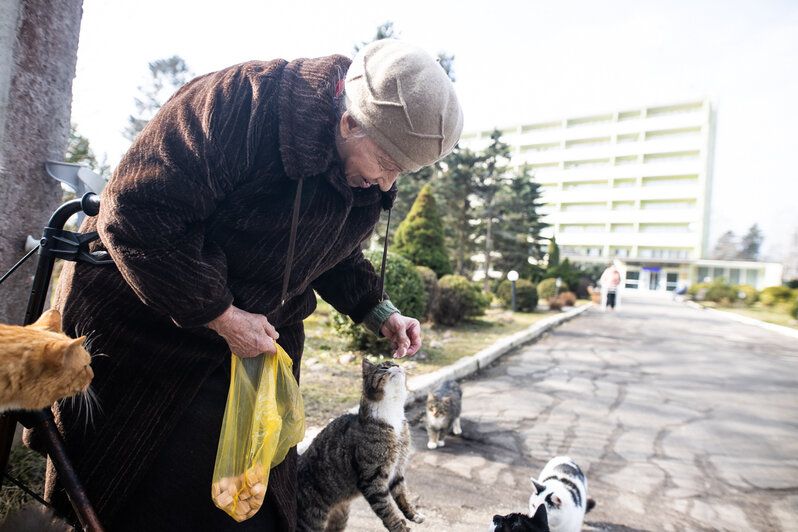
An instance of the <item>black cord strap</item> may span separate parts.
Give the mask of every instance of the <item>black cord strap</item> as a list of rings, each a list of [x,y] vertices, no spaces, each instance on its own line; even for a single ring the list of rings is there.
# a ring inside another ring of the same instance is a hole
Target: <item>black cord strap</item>
[[[0,279],[0,283],[1,283],[23,264],[25,260],[27,260],[34,252],[38,250],[40,246],[38,245],[32,249],[5,274]]]
[[[386,267],[387,256],[389,236],[390,221],[391,215],[391,209],[388,209],[388,214],[386,228],[386,233],[385,237],[383,255],[381,268],[380,281],[380,301],[384,300],[383,293],[384,295],[384,279]]]

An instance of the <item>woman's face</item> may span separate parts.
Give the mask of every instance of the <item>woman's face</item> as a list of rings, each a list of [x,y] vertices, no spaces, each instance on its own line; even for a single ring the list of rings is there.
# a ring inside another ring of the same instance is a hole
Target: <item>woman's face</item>
[[[337,140],[337,148],[344,165],[345,178],[349,186],[356,188],[368,188],[376,184],[383,191],[389,191],[402,169],[369,137],[364,135],[362,129],[348,114],[344,114],[340,124],[340,136]]]

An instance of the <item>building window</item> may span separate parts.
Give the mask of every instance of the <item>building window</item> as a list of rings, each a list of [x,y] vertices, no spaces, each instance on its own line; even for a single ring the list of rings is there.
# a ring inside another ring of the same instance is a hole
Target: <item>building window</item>
[[[638,288],[640,272],[638,271],[627,271],[626,273],[625,288],[632,288],[636,289]]]
[[[729,271],[729,280],[730,284],[735,285],[741,284],[740,283],[740,269],[738,268],[731,268]]]
[[[638,159],[638,155],[631,155],[627,156],[620,156],[615,158],[615,165],[618,166],[637,163]]]
[[[703,102],[695,102],[691,103],[648,108],[646,114],[647,118],[687,113],[699,111],[703,106]]]
[[[645,154],[643,157],[643,164],[656,163],[666,163],[698,160],[700,152],[697,150],[693,150],[687,151],[664,153]]]
[[[624,178],[622,179],[615,179],[613,183],[613,188],[631,188],[636,186],[636,178]]]
[[[700,135],[701,127],[692,127],[690,128],[670,129],[666,130],[650,131],[645,133],[645,140],[649,141],[662,140],[668,140],[689,137],[694,137]]]
[[[560,249],[562,256],[577,256],[582,255],[582,248],[575,246],[561,246]]]
[[[522,152],[539,152],[552,150],[560,147],[560,143],[556,142],[551,143],[546,143],[522,146],[521,149]]]
[[[598,257],[602,256],[603,251],[601,247],[588,247],[584,249],[587,256],[593,256]]]
[[[686,233],[690,232],[690,227],[688,223],[645,223],[640,225],[639,231],[642,233]]]
[[[638,254],[642,258],[674,259],[688,259],[690,255],[690,250],[687,248],[661,248],[641,247]]]
[[[640,110],[636,110],[632,111],[620,112],[618,116],[618,121],[624,121],[628,120],[637,119],[641,117],[642,113]]]
[[[616,201],[612,203],[612,209],[618,211],[629,210],[633,210],[635,206],[634,201]]]
[[[597,146],[609,144],[611,139],[608,137],[600,137],[596,138],[578,139],[567,141],[565,145],[566,149]]]
[[[700,283],[704,283],[705,281],[709,276],[709,269],[708,267],[700,266],[697,271],[697,275],[698,277],[697,281]]]
[[[611,250],[611,255],[615,257],[624,258],[629,257],[631,253],[631,248],[627,247],[612,247]]]
[[[605,123],[613,121],[613,114],[607,115],[602,115],[580,118],[571,119],[567,120],[566,127],[575,127],[589,125],[593,125]]]
[[[586,181],[584,182],[568,182],[563,184],[563,189],[570,191],[581,190],[579,191],[587,190],[591,190],[602,189],[607,188],[608,184],[607,181]]]
[[[597,211],[601,211],[606,210],[606,203],[602,202],[592,202],[588,203],[562,203],[562,212],[574,212]]]
[[[750,269],[746,271],[746,284],[756,287],[758,280],[758,270]]]
[[[666,290],[671,291],[675,290],[678,284],[678,273],[672,272],[666,272]]]
[[[525,133],[531,131],[545,130],[554,129],[558,128],[562,126],[562,121],[553,121],[551,122],[540,123],[522,126],[522,133]]]
[[[638,133],[632,133],[628,134],[622,134],[617,136],[617,143],[621,144],[623,143],[636,142],[639,140],[640,134]]]
[[[585,233],[583,232],[593,233],[604,232],[604,224],[560,224],[560,232],[565,233]]]
[[[687,199],[683,200],[645,200],[641,201],[641,210],[662,210],[685,209],[695,208],[696,204],[696,200]]]
[[[564,164],[564,168],[567,169],[588,168],[593,167],[601,167],[608,166],[611,160],[607,159],[588,159],[586,160],[566,161]]]
[[[676,176],[668,176],[646,177],[642,177],[642,187],[675,186],[696,185],[698,182],[698,175],[678,175]]]
[[[629,233],[634,232],[634,224],[630,223],[617,223],[615,224],[611,224],[611,232],[616,233]]]

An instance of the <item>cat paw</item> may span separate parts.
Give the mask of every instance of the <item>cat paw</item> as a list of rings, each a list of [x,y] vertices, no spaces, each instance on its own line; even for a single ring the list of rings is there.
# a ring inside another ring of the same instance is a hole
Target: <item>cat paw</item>
[[[453,434],[458,436],[462,434],[462,429],[458,427],[457,428],[453,428]]]
[[[438,443],[438,447],[443,447],[445,446],[445,442],[443,441],[439,441]]]
[[[423,523],[425,519],[425,515],[420,513],[416,513],[412,518],[412,521],[416,523]]]
[[[434,442],[428,442],[427,444],[427,448],[430,449],[436,449],[438,446],[439,445]]]

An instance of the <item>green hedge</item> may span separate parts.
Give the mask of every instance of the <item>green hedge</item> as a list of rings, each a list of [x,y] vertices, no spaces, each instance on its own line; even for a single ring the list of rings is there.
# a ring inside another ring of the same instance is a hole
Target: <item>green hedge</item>
[[[773,286],[763,289],[760,295],[760,301],[763,305],[771,307],[779,303],[790,303],[795,296],[793,290],[786,286]]]
[[[455,325],[468,317],[482,316],[490,303],[489,297],[483,294],[479,285],[471,282],[463,276],[449,274],[444,276],[439,280],[440,292],[437,309],[434,314],[435,322],[444,325]]]
[[[533,312],[537,306],[538,302],[538,293],[535,285],[530,281],[526,279],[518,279],[516,282],[516,310],[523,312]],[[512,283],[507,280],[503,280],[499,285],[496,292],[497,297],[501,300],[505,308],[512,308]]]
[[[537,286],[537,292],[540,299],[547,301],[555,297],[555,293],[557,290],[556,283],[556,279],[552,278],[548,278],[540,281]]]
[[[431,268],[424,266],[415,266],[423,282],[426,294],[426,304],[424,312],[424,319],[432,319],[436,307],[437,307],[440,294],[440,289],[437,275]]]

